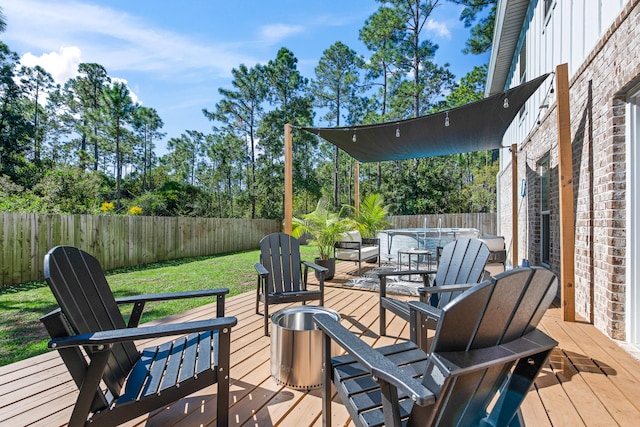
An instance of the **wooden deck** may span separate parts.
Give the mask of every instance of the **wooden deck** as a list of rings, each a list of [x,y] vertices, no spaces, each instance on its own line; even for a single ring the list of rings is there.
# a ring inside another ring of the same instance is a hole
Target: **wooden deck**
[[[530,392],[522,408],[526,423],[531,426],[637,425],[640,415],[640,363],[587,322],[563,323],[559,307],[550,308],[540,327],[559,342],[550,364],[539,377],[534,391]],[[304,392],[278,386],[270,376],[270,337],[263,337],[262,318],[255,314],[255,294],[250,292],[227,299],[227,314],[238,317],[238,324],[232,331],[231,401],[230,420],[232,425],[253,426],[321,426],[321,399],[319,390]],[[21,426],[61,426],[68,421],[78,391],[56,352],[52,352],[0,368],[0,425]],[[373,345],[383,345],[408,337],[407,324],[401,320],[391,317],[388,334],[399,338],[379,337],[377,293],[331,286],[326,291],[326,305],[342,313],[342,323]],[[216,386],[213,386],[176,403],[170,407],[125,424],[129,426],[188,426],[215,425]],[[210,316],[215,306],[209,305],[165,319],[169,321],[202,319]],[[352,425],[344,408],[338,403],[334,403],[332,426]],[[345,282],[344,268],[352,267],[353,263],[343,263],[334,283]]]

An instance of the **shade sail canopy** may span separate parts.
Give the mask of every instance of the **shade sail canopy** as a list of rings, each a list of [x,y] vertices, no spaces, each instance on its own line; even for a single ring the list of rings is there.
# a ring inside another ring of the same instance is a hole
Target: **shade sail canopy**
[[[476,102],[449,110],[413,119],[364,126],[333,128],[323,128],[301,127],[319,136],[342,149],[361,162],[370,162],[419,158],[500,148],[504,133],[524,104],[550,74],[546,74],[519,86]]]

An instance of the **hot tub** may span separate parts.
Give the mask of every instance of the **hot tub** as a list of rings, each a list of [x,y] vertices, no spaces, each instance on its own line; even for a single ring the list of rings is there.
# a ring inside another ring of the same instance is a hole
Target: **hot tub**
[[[417,245],[417,249],[434,250],[439,246],[443,246],[452,241],[462,237],[471,238],[478,238],[479,234],[479,230],[474,228],[401,228],[397,229],[383,230],[382,232],[387,234],[387,242],[388,254],[390,254],[393,242],[394,236],[408,236],[414,238]]]

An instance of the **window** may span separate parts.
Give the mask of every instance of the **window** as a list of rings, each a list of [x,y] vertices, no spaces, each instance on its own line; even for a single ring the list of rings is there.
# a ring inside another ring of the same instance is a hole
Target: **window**
[[[547,155],[539,162],[540,190],[540,216],[541,220],[540,229],[540,249],[541,263],[544,265],[549,266],[550,262],[550,180],[549,155]]]

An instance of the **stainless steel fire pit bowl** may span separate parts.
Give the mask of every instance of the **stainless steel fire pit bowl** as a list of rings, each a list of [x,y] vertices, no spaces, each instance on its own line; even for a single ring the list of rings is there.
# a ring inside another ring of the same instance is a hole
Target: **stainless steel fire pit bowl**
[[[316,326],[313,321],[314,314],[322,313],[331,315],[340,322],[340,315],[334,310],[318,306],[303,305],[279,310],[271,316],[271,376],[280,384],[297,389],[310,389],[322,387],[322,332]],[[340,347],[333,343],[332,348],[332,355],[337,355]]]

